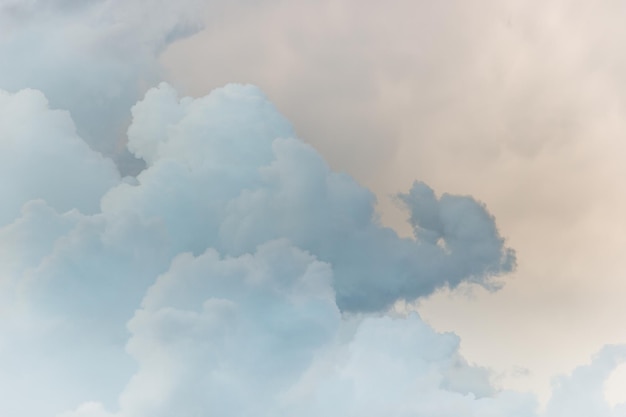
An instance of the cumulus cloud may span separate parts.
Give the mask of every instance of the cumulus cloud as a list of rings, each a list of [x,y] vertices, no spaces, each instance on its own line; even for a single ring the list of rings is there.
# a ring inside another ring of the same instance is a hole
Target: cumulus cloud
[[[0,75],[0,87],[13,93],[25,88],[35,88],[45,93],[54,108],[66,109],[72,114],[81,137],[95,149],[114,158],[124,172],[137,172],[142,162],[133,160],[124,148],[125,132],[130,119],[128,110],[158,77],[161,71],[156,61],[160,52],[168,44],[199,29],[202,23],[199,17],[205,9],[203,1],[187,0],[175,3],[161,2],[157,8],[152,2],[139,0],[127,1],[108,0],[76,1],[61,0],[53,1],[15,1],[5,0],[0,3],[0,53],[4,67]]]
[[[333,171],[316,150],[299,139],[291,125],[256,86],[232,84],[199,98],[182,97],[166,83],[150,90],[136,103],[145,82],[158,78],[157,54],[173,40],[193,31],[204,2],[158,3],[143,1],[43,1],[0,2],[0,54],[8,62],[0,77],[0,125],[0,371],[0,414],[21,417],[140,417],[217,415],[224,416],[380,416],[538,416],[536,400],[530,394],[497,390],[488,369],[468,363],[459,352],[459,336],[437,332],[416,314],[390,314],[397,301],[415,302],[441,289],[468,283],[496,290],[498,277],[515,269],[515,260],[485,206],[470,196],[440,195],[421,181],[396,198],[405,208],[415,236],[406,239],[379,222],[374,194],[346,174]],[[624,409],[607,407],[597,388],[624,356],[622,347],[603,350],[595,362],[560,380],[545,416],[622,415]],[[124,177],[130,167],[121,163],[121,148],[146,164],[137,176]]]
[[[421,304],[419,311],[440,329],[453,329],[463,335],[463,351],[472,359],[506,372],[519,366],[531,369],[530,375],[504,378],[505,385],[538,390],[545,399],[549,393],[549,376],[569,369],[600,348],[603,342],[625,343],[626,337],[620,324],[626,315],[623,251],[626,244],[626,195],[622,178],[626,177],[624,58],[626,27],[622,21],[626,3],[615,1],[589,3],[554,0],[413,1],[313,0],[275,2],[269,0],[167,49],[162,60],[175,84],[199,95],[232,80],[259,85],[295,126],[299,135],[321,151],[330,166],[349,172],[378,195],[383,221],[410,236],[411,228],[387,196],[407,191],[416,177],[437,190],[479,196],[491,210],[519,259],[516,277],[497,296],[478,290],[475,301],[444,293]],[[546,349],[535,349],[535,340],[541,340]]]
[[[620,345],[607,345],[593,359],[590,364],[578,367],[569,377],[559,377],[554,380],[553,395],[547,406],[547,414],[551,417],[562,417],[574,415],[591,415],[605,417],[618,417],[626,415],[626,403],[617,404],[613,407],[608,404],[605,397],[604,384],[617,366],[626,360],[626,346]]]
[[[441,286],[453,287],[468,279],[489,286],[492,276],[513,269],[512,251],[506,249],[493,220],[481,204],[468,197],[443,196],[432,214],[441,218],[443,247],[427,240],[401,239],[391,230],[380,225],[374,209],[375,199],[372,193],[344,174],[332,172],[322,158],[309,146],[296,139],[290,126],[258,90],[250,86],[231,85],[200,99],[178,98],[170,87],[161,85],[133,108],[134,121],[129,130],[129,148],[148,162],[148,169],[138,176],[138,186],[125,185],[111,191],[103,200],[103,211],[119,213],[129,207],[145,216],[156,216],[163,219],[171,237],[177,241],[178,249],[197,253],[209,246],[234,255],[249,252],[265,241],[286,237],[299,247],[315,254],[322,260],[333,264],[338,302],[343,311],[374,311],[386,308],[401,298],[412,299],[429,294]],[[414,193],[404,199],[414,218],[427,210]]]
[[[92,151],[78,135],[70,115],[65,111],[51,110],[45,97],[41,92],[34,90],[24,90],[12,95],[0,89],[0,183],[0,193],[3,197],[0,209],[0,226],[5,225],[17,217],[23,204],[33,199],[45,199],[51,207],[61,211],[66,211],[75,208],[89,215],[99,211],[100,199],[105,192],[120,181],[118,171],[112,162],[96,152]]]
[[[268,378],[252,365],[256,360],[268,368],[283,367],[289,376],[280,387],[295,383],[315,352],[333,340],[340,324],[340,312],[385,311],[398,299],[415,300],[443,286],[453,286],[464,280],[489,285],[492,275],[509,271],[512,265],[502,260],[510,255],[483,206],[473,200],[462,198],[459,215],[469,210],[470,229],[488,227],[485,233],[476,233],[476,242],[489,241],[500,249],[483,257],[472,256],[470,248],[454,243],[464,234],[452,229],[442,237],[448,247],[424,240],[400,238],[391,230],[381,226],[375,214],[373,194],[346,175],[332,172],[315,150],[296,138],[291,127],[257,88],[232,84],[201,99],[181,98],[165,83],[152,91],[132,109],[133,122],[129,130],[129,149],[147,162],[147,168],[136,178],[121,180],[112,162],[93,151],[75,134],[69,113],[49,109],[42,94],[33,90],[4,95],[3,144],[6,194],[15,200],[6,209],[2,238],[1,268],[6,334],[4,364],[13,377],[20,371],[15,362],[38,364],[26,372],[30,377],[5,385],[12,400],[5,405],[7,410],[18,409],[22,392],[47,389],[46,407],[39,403],[23,406],[27,415],[71,408],[71,404],[91,394],[109,409],[123,385],[133,374],[133,357],[140,368],[129,384],[127,398],[135,398],[132,387],[147,378],[144,373],[143,322],[153,323],[149,309],[128,322],[132,334],[126,353],[127,323],[142,300],[147,309],[162,279],[146,294],[155,277],[173,267],[176,278],[181,253],[188,253],[215,261],[215,256],[237,257],[241,263],[254,251],[269,270],[265,279],[288,280],[299,275],[296,261],[264,247],[277,239],[289,242],[300,261],[317,272],[299,283],[294,302],[312,306],[312,311],[277,310],[267,330],[258,323],[246,325],[259,333],[257,342],[251,332],[242,328],[241,338],[251,338],[247,350],[255,359],[242,357],[241,369],[227,377],[249,382],[251,391]],[[203,304],[218,296],[206,314],[227,314],[232,306],[247,309],[263,301],[261,296],[232,301],[247,290],[245,284],[222,295],[211,285],[197,294]],[[322,334],[315,338],[313,329],[283,336],[272,334],[287,317],[286,327],[295,329],[311,320]],[[271,299],[249,315],[261,319],[284,301]],[[177,302],[184,316],[171,315],[173,329],[192,310],[192,302]],[[276,349],[277,362],[270,367],[270,352],[256,352],[263,340]],[[64,382],[47,388],[55,373],[64,373]],[[311,299],[318,290],[324,294],[325,307]],[[293,364],[279,348],[293,346]],[[405,200],[415,214],[423,210],[417,202]],[[210,316],[192,325],[202,330]],[[297,344],[313,338],[313,345],[305,348]],[[485,223],[476,223],[476,213],[481,213]]]
[[[333,172],[315,150],[296,138],[290,125],[255,86],[230,85],[199,99],[180,98],[172,87],[162,84],[133,107],[128,147],[148,165],[135,179],[120,180],[111,162],[60,134],[78,150],[23,160],[28,164],[72,166],[62,158],[91,156],[91,162],[67,177],[107,183],[108,189],[85,200],[91,203],[71,209],[46,183],[35,183],[34,193],[25,197],[21,212],[0,229],[3,300],[2,376],[0,383],[8,398],[1,412],[23,416],[103,417],[192,416],[200,414],[241,415],[416,416],[420,415],[535,416],[536,402],[531,395],[494,389],[488,370],[467,363],[460,354],[458,336],[437,333],[415,314],[402,318],[384,315],[396,300],[416,300],[439,288],[469,282],[493,288],[493,277],[511,270],[515,261],[485,207],[471,198],[444,194],[440,198],[425,184],[417,182],[408,193],[397,196],[407,208],[416,237],[403,239],[377,221],[372,193],[344,174]],[[40,93],[24,92],[7,98],[31,97],[41,110],[28,117],[60,118],[63,133],[71,126],[67,113],[48,110]],[[30,131],[15,130],[14,142],[29,144]],[[25,403],[25,397],[41,393],[42,402]],[[557,395],[550,416],[563,409]],[[574,373],[572,386],[580,384]]]
[[[228,416],[255,415],[353,416],[372,415],[420,415],[431,410],[438,410],[432,415],[452,415],[463,410],[480,414],[483,409],[504,412],[515,407],[527,408],[533,405],[526,396],[509,394],[492,398],[486,375],[464,363],[458,356],[458,337],[438,334],[416,316],[400,320],[385,317],[343,320],[334,300],[331,266],[281,240],[261,245],[254,255],[247,254],[236,258],[222,258],[212,249],[197,257],[188,254],[177,257],[170,268],[147,292],[140,309],[128,324],[132,334],[128,346],[129,353],[138,360],[140,367],[120,397],[120,416],[189,416],[206,413]],[[472,376],[469,380],[463,378],[463,372]],[[76,417],[86,412],[78,409]]]

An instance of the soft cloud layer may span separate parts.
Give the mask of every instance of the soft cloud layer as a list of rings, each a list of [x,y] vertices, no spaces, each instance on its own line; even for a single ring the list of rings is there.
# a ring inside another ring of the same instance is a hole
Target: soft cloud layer
[[[13,92],[26,88],[35,88],[45,93],[53,107],[69,110],[76,122],[79,134],[91,147],[115,159],[125,172],[135,172],[141,165],[140,161],[134,161],[124,149],[125,131],[129,123],[128,109],[159,76],[159,66],[155,64],[159,53],[171,42],[198,29],[202,23],[198,18],[206,8],[202,1],[187,0],[174,3],[162,2],[157,8],[149,1],[136,0],[130,1],[106,0],[76,1],[61,0],[53,1],[17,1],[3,0],[0,4],[0,55],[3,63],[0,75],[0,88]]]
[[[283,241],[274,241],[260,247],[255,254],[223,259],[212,249],[197,257],[185,254],[177,258],[170,269],[151,287],[128,327],[133,332],[127,351],[138,360],[140,367],[120,397],[120,416],[188,416],[207,413],[229,416],[254,415],[354,416],[371,415],[419,415],[430,410],[433,415],[452,415],[463,410],[479,416],[483,409],[506,415],[509,410],[529,410],[533,404],[526,396],[504,394],[479,400],[474,397],[492,394],[484,371],[470,367],[457,355],[458,337],[437,334],[416,316],[404,319],[376,318],[342,320],[331,286],[332,268]],[[94,405],[86,405],[74,415],[93,415],[88,408],[103,409]]]
[[[389,196],[408,190],[416,177],[438,190],[475,196],[487,204],[519,260],[515,278],[498,294],[474,291],[475,299],[441,293],[420,304],[420,313],[439,329],[453,330],[463,337],[462,351],[470,358],[507,373],[520,366],[531,371],[522,377],[505,377],[507,386],[539,390],[548,395],[550,375],[567,371],[607,343],[626,343],[622,323],[626,318],[624,248],[626,244],[626,189],[624,185],[626,144],[626,92],[624,80],[626,28],[622,21],[625,3],[616,1],[513,0],[443,1],[298,0],[287,2],[264,1],[224,17],[224,21],[168,48],[161,60],[169,72],[170,82],[196,96],[232,80],[258,84],[294,125],[298,135],[319,150],[332,168],[346,171],[377,194],[384,223],[410,236],[411,230]],[[536,349],[536,340],[542,340],[543,349]]]
[[[98,157],[79,177],[112,181],[97,211],[66,209],[43,193],[25,197],[21,213],[0,230],[3,306],[0,384],[8,399],[1,404],[3,414],[22,416],[104,417],[192,416],[199,414],[279,416],[299,415],[360,416],[367,415],[416,416],[420,415],[535,416],[536,403],[531,395],[493,389],[488,370],[469,365],[460,355],[458,336],[437,333],[417,316],[354,315],[362,310],[384,312],[397,300],[411,300],[428,295],[436,288],[468,282],[494,287],[493,276],[511,270],[514,260],[484,206],[469,197],[445,195],[439,198],[424,183],[415,183],[409,193],[398,196],[408,209],[417,239],[402,238],[380,225],[373,209],[374,196],[346,175],[334,173],[311,147],[296,139],[289,124],[254,86],[230,85],[199,99],[179,98],[172,88],[162,83],[132,109],[133,122],[129,130],[129,149],[146,160],[147,167],[136,179],[118,180],[110,162]],[[607,415],[611,411],[597,396],[604,376],[616,360],[605,352],[595,379],[579,378],[579,370],[558,389],[548,415],[557,417],[573,392]],[[40,94],[26,92],[7,96],[7,111],[38,105],[42,109],[29,115],[33,124],[60,116],[67,128],[67,114],[48,110]],[[75,145],[76,155],[69,151],[30,161],[52,167],[69,158],[95,154],[84,145]],[[17,129],[13,141],[26,144],[30,136]],[[31,395],[43,400],[26,402]]]
[[[0,189],[3,200],[0,210],[0,225],[5,225],[17,218],[23,204],[33,199],[45,199],[52,208],[63,212],[75,208],[87,214],[98,212],[100,199],[107,190],[120,182],[118,171],[112,162],[92,150],[76,133],[73,121],[67,112],[49,109],[47,100],[40,91],[32,90],[24,90],[14,95],[0,91]]]
[[[553,398],[542,415],[532,394],[497,389],[489,369],[471,364],[460,353],[461,338],[451,333],[438,333],[414,313],[399,313],[399,305],[421,300],[441,289],[473,284],[491,290],[501,287],[498,276],[511,272],[516,262],[485,206],[471,197],[436,193],[423,182],[415,182],[395,199],[404,210],[415,236],[405,239],[379,222],[374,194],[347,174],[334,172],[316,150],[298,139],[291,125],[255,86],[231,84],[199,99],[182,98],[167,84],[148,90],[141,102],[136,99],[160,76],[157,55],[173,40],[196,30],[201,10],[208,6],[216,17],[210,21],[220,28],[220,12],[241,12],[242,23],[251,17],[245,1],[228,8],[197,1],[157,4],[147,1],[0,1],[0,55],[5,63],[0,76],[0,195],[3,200],[0,221],[0,414],[21,417],[138,417],[218,415],[233,416],[440,416],[616,417],[626,415],[626,406],[610,407],[603,397],[603,383],[625,355],[623,346],[606,346],[591,363],[556,381]],[[346,106],[356,110],[348,119],[362,123],[347,134],[349,144],[358,132],[376,133],[378,119],[363,118],[358,106]],[[357,84],[339,85],[340,97],[360,99],[374,93]],[[340,32],[346,9],[330,8]],[[437,25],[428,26],[429,15],[421,16],[425,38]],[[431,11],[445,17],[451,10],[437,5]],[[146,164],[139,176],[122,176]],[[370,80],[374,73],[363,71],[361,80]],[[297,102],[315,96],[297,94]],[[330,110],[346,107],[340,100]],[[308,83],[319,89],[324,81]]]

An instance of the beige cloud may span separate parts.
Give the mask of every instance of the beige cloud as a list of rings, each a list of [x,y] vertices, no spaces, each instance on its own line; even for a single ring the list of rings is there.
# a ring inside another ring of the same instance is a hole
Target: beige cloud
[[[437,296],[420,307],[422,314],[439,328],[456,331],[463,339],[462,351],[470,359],[512,374],[517,365],[531,369],[529,375],[503,377],[502,384],[518,388],[548,389],[548,376],[574,367],[606,342],[626,341],[620,324],[626,316],[620,294],[625,289],[622,256],[626,241],[624,166],[626,123],[624,118],[626,29],[622,20],[626,6],[619,2],[488,0],[478,2],[378,1],[302,1],[249,5],[242,1],[211,20],[206,30],[169,48],[161,58],[173,82],[195,96],[230,81],[249,82],[260,86],[294,124],[300,135],[320,150],[335,169],[348,171],[378,193],[384,221],[408,234],[404,216],[387,196],[407,189],[415,177],[424,180],[441,192],[469,194],[484,201],[496,217],[502,233],[518,251],[519,270],[499,294],[475,293],[473,300],[459,294]]]

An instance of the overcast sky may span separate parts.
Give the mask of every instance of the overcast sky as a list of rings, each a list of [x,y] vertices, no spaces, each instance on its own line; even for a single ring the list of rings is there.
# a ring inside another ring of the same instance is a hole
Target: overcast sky
[[[0,387],[13,398],[0,410],[15,416],[120,417],[214,414],[229,416],[261,415],[396,416],[508,415],[513,416],[624,416],[626,409],[607,406],[626,401],[626,372],[602,385],[624,355],[626,336],[625,280],[626,213],[626,100],[626,5],[619,2],[488,0],[476,1],[233,1],[0,1],[0,193],[5,201],[0,209],[0,332]],[[44,396],[42,404],[23,405],[32,396]]]

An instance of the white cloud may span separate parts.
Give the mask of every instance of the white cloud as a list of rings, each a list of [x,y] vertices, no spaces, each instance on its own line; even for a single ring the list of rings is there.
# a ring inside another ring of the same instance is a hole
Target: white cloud
[[[111,161],[90,149],[81,138],[77,136],[72,119],[67,112],[49,109],[47,100],[40,92],[33,90],[23,90],[13,95],[0,90],[0,194],[4,197],[0,210],[0,226],[5,225],[17,217],[23,204],[33,199],[44,199],[54,208],[60,211],[66,211],[75,208],[89,215],[99,211],[100,198],[107,190],[120,181],[118,171]]]

